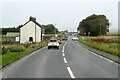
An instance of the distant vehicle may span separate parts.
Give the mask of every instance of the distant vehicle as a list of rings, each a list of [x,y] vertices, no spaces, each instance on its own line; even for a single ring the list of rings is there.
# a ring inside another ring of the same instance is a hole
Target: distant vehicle
[[[57,41],[59,42],[57,43],[62,44],[62,41],[60,40]]]
[[[48,44],[48,49],[52,48],[50,47],[54,47],[58,49],[59,49],[59,44],[57,40],[58,39],[50,39],[49,43]]]
[[[73,41],[77,41],[80,40],[76,37],[73,37],[72,39]]]
[[[67,37],[63,37],[62,40],[67,40],[69,38]]]

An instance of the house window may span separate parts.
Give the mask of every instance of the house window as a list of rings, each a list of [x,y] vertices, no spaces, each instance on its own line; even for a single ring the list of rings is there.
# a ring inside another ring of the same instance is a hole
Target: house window
[[[33,37],[29,37],[29,42],[33,42]]]

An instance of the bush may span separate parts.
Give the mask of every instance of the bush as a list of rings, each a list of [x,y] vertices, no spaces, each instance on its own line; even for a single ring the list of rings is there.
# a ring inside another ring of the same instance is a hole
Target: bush
[[[99,42],[112,43],[118,43],[118,38],[106,39],[108,38],[104,39],[106,38],[99,38],[95,39],[87,39],[88,42],[90,40],[91,42],[95,41],[93,42]]]
[[[29,43],[25,43],[24,46],[26,49],[31,46],[30,45]]]
[[[107,40],[103,38],[99,38],[101,39],[90,39],[93,43],[93,41],[98,42],[105,42]]]
[[[6,53],[7,53],[8,49],[9,48],[2,47],[2,55]]]
[[[32,48],[35,48],[35,45],[33,45]]]
[[[25,50],[21,47],[15,46],[13,47],[9,47],[9,51],[12,52],[21,52]]]

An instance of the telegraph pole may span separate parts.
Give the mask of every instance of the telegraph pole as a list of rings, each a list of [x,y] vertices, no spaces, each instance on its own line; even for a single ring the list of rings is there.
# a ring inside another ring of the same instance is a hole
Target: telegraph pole
[[[57,34],[56,29],[56,23],[55,25],[55,37],[57,37],[57,35],[56,32]]]

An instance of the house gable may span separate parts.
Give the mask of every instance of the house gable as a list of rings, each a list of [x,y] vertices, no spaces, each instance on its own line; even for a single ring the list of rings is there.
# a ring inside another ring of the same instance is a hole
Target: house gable
[[[41,28],[44,29],[41,24],[40,24],[35,20],[37,19],[31,19],[31,17],[30,17],[28,22],[25,23],[21,28],[23,27],[31,21],[37,25]]]
[[[35,42],[40,42],[42,39],[42,32],[44,28],[35,20],[37,19],[31,19],[30,17],[29,21],[24,24],[20,29],[20,43],[32,42],[30,41]]]

